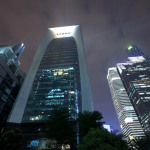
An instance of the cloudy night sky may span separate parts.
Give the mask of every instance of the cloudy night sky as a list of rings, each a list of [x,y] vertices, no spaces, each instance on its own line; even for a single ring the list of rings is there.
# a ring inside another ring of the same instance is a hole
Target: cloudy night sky
[[[141,49],[142,49],[145,54],[150,57],[150,0],[12,0],[0,0],[0,45],[12,45],[19,42],[24,42],[26,47],[23,53],[20,61],[22,70],[27,73],[39,43],[43,36],[46,29],[54,27],[74,25],[81,25],[89,73],[95,109],[100,111],[104,117],[104,121],[108,124],[112,125],[114,130],[118,129],[120,132],[120,128],[114,108],[111,97],[107,81],[107,71],[109,67],[114,67],[117,63],[127,61],[127,54],[125,50],[130,44],[134,44]]]

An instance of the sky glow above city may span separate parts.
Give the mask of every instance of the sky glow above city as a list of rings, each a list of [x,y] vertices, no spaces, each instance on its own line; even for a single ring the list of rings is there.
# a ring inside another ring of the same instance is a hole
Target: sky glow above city
[[[51,28],[63,26],[81,25],[84,45],[85,49],[89,73],[95,110],[99,110],[102,114],[106,123],[112,126],[114,130],[120,130],[119,124],[111,97],[107,81],[107,72],[109,67],[115,67],[117,63],[125,62],[127,58],[126,48],[133,44],[140,48],[150,58],[150,29],[149,31],[150,23],[150,0],[63,0],[65,1],[57,0],[10,0],[0,1],[0,45],[12,45],[19,42],[24,42],[26,47],[20,60],[22,69],[26,72],[28,71],[37,48],[47,28]]]

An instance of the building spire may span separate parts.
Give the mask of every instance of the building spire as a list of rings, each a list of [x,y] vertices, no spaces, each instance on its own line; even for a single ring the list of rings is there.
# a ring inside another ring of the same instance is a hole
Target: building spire
[[[128,54],[129,57],[142,56],[147,60],[145,61],[150,61],[150,59],[142,52],[143,51],[139,49],[139,48],[134,45],[130,45],[126,50]]]

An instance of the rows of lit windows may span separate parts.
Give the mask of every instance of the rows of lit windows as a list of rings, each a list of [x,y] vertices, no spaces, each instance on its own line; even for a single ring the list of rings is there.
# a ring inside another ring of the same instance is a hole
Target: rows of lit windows
[[[60,65],[61,67],[62,65],[71,65],[71,64],[78,64],[77,62],[74,62],[74,60],[70,59],[70,60],[67,60],[63,62],[63,60],[59,60],[59,61],[45,61],[45,62],[41,63],[41,67],[45,67],[45,64],[46,66]],[[63,63],[62,63],[63,62]],[[50,63],[50,64],[49,64]]]
[[[46,55],[45,57],[45,54],[42,61],[49,60],[57,60],[61,58],[62,59],[69,59],[67,60],[72,59],[77,59],[77,54],[75,54],[77,53],[73,54],[65,53],[67,54],[57,55],[58,54],[54,55],[53,54],[51,55]]]
[[[145,117],[150,115],[150,78],[150,63],[148,62],[141,62],[143,63],[139,63],[129,64],[125,65],[125,69],[122,69],[122,73],[120,75],[121,77],[127,92],[132,102],[138,116],[140,116],[144,130],[146,130],[150,129],[150,123],[148,119]]]
[[[61,59],[69,59],[67,58],[72,59],[74,59],[72,58],[77,59],[77,56],[73,54],[72,56],[70,55],[66,56],[66,54],[64,54],[63,58],[61,55]],[[59,56],[57,57],[50,57],[49,60],[56,60],[60,58]],[[42,59],[44,60],[48,59],[45,57],[49,57],[50,56],[46,56]]]
[[[77,59],[77,57],[78,59],[77,54],[73,54],[71,57],[71,55],[67,53],[68,54],[60,55],[62,56],[58,55],[49,55],[45,57],[44,57],[42,61],[47,61],[45,60],[53,61],[51,60],[57,60],[61,58],[63,60],[64,59],[69,59],[67,60],[72,59]],[[53,58],[54,56],[54,59]],[[67,58],[67,57],[68,57],[69,58]]]
[[[63,66],[61,67],[72,66],[79,63],[73,62],[75,63],[69,63],[55,64],[50,65],[52,64],[50,64],[44,65],[45,68],[50,68],[48,67],[54,68]],[[40,66],[41,70],[44,68],[42,67],[44,66]]]
[[[52,50],[47,52],[46,51],[44,56],[46,57],[46,55],[53,55],[58,54],[63,55],[66,54],[64,55],[68,54],[73,55],[73,54],[77,54],[77,53],[76,49],[70,50],[70,48],[67,49],[69,50],[65,50],[65,48],[62,48],[58,49],[54,49],[52,52]],[[60,49],[61,49],[61,50],[60,51]],[[62,50],[63,50],[63,51],[62,52]]]
[[[65,60],[61,60],[57,61],[59,60],[48,61],[48,60],[44,62],[45,61],[41,62],[41,64],[52,63],[50,64],[55,64],[65,62],[74,62],[74,60],[73,59],[67,60],[69,59],[63,59]]]
[[[42,64],[43,62],[52,61],[52,62],[55,61],[59,61],[61,59],[62,60],[66,60],[70,61],[72,59],[76,61],[77,57],[78,56],[73,56],[69,58],[65,57],[57,57],[56,59],[46,58],[42,60]]]
[[[132,138],[135,138],[135,137],[144,135],[142,128],[139,123],[138,118],[136,114],[129,98],[124,87],[117,71],[116,68],[111,68],[108,72],[108,81],[111,92],[114,105],[118,116],[119,122],[120,122],[122,131],[125,136],[125,139],[131,138],[130,136],[132,136]]]
[[[5,70],[1,64],[0,65],[0,129],[3,126],[6,121],[7,118],[12,107],[14,102],[17,95],[16,96],[17,92],[17,89],[15,89],[16,85],[16,83],[13,78],[9,75],[5,67]]]
[[[43,57],[35,78],[33,85],[25,111],[23,119],[23,121],[34,121],[43,120],[47,118],[47,117],[50,113],[52,106],[56,105],[57,106],[61,105],[61,107],[65,107],[69,109],[72,118],[76,117],[75,111],[76,113],[78,109],[78,102],[80,99],[80,93],[74,91],[78,91],[80,89],[79,70],[79,65],[77,52],[76,45],[72,44],[72,47],[71,46],[67,48],[64,45],[60,44],[55,44],[55,47],[52,42],[48,47]],[[39,114],[43,117],[41,118],[36,118]],[[66,54],[66,48],[68,51]],[[71,53],[69,52],[72,49]],[[58,53],[58,57],[56,56]],[[70,40],[74,41],[73,39]],[[71,48],[70,50],[68,48]],[[53,52],[52,54],[50,53]],[[66,61],[67,63],[64,62]]]

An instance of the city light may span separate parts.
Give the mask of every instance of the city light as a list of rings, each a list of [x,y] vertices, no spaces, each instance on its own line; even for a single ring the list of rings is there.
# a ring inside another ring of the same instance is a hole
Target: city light
[[[130,46],[129,45],[128,50],[130,50],[134,47]]]

